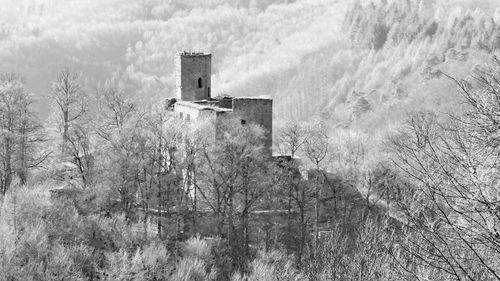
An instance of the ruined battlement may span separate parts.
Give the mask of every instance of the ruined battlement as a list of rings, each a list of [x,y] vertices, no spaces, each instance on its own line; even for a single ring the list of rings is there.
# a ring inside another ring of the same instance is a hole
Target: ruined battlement
[[[210,55],[212,54],[203,52],[187,51],[182,51],[177,53],[177,56],[212,56]]]

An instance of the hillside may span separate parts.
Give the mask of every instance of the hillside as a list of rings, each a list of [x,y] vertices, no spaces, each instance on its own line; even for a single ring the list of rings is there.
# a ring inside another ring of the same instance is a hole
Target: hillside
[[[272,280],[443,280],[500,280],[500,204],[498,188],[500,181],[500,58],[493,59],[500,49],[500,5],[497,0],[249,0],[65,0],[0,0],[0,95],[0,280],[179,280],[267,281]],[[181,100],[168,99],[174,92],[174,54],[179,50],[195,50],[181,55]],[[274,97],[227,98],[202,101],[218,94]],[[212,66],[213,84],[206,83]],[[212,57],[195,51],[211,51]]]
[[[214,87],[220,92],[233,92],[237,95],[267,93],[276,85],[269,75],[283,72],[300,63],[302,57],[316,52],[321,48],[332,43],[336,36],[335,27],[341,22],[345,9],[339,1],[213,1],[201,3],[197,1],[142,1],[136,3],[112,0],[102,1],[75,1],[53,1],[41,3],[33,1],[10,1],[1,11],[2,27],[0,61],[0,71],[14,71],[23,73],[31,90],[42,96],[46,95],[51,82],[61,68],[68,65],[82,72],[91,85],[109,78],[113,75],[118,76],[135,96],[149,100],[171,96],[173,85],[173,56],[179,50],[206,50],[214,53]],[[294,42],[309,42],[306,46]],[[316,33],[322,33],[324,37],[316,37]],[[45,106],[42,111],[46,116],[47,110]]]
[[[173,95],[173,56],[178,49],[208,50],[214,54],[214,88],[216,93],[230,93],[236,95],[255,95],[270,94],[275,98],[276,116],[280,118],[305,117],[321,112],[336,124],[349,127],[354,110],[360,125],[366,128],[386,127],[388,120],[398,119],[408,104],[418,103],[426,107],[449,103],[448,83],[431,75],[438,68],[453,75],[463,75],[475,65],[484,61],[497,46],[496,23],[492,19],[496,7],[495,1],[424,1],[410,5],[392,4],[376,8],[365,4],[354,7],[350,1],[327,0],[301,1],[270,0],[234,1],[221,0],[208,2],[147,0],[133,3],[113,0],[99,1],[50,1],[44,2],[3,0],[7,3],[1,9],[0,71],[23,73],[30,89],[40,97],[41,114],[47,117],[48,109],[45,97],[57,72],[67,65],[83,73],[91,91],[94,85],[111,77],[118,77],[133,96],[146,102]],[[370,40],[380,31],[387,33],[386,42],[371,52]],[[359,115],[368,109],[372,112],[364,118]],[[374,30],[378,26],[386,30]]]

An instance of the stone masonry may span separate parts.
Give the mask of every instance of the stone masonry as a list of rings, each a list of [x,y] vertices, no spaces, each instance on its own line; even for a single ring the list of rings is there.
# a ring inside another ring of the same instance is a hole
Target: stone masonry
[[[194,122],[201,119],[208,119],[214,122],[215,124],[225,118],[238,118],[242,125],[249,124],[256,124],[261,126],[265,131],[265,138],[264,145],[271,154],[272,143],[272,99],[268,97],[218,97],[212,98],[211,93],[211,54],[187,52],[181,52],[175,57],[176,93],[177,99],[169,101],[170,109],[174,111],[176,116],[184,121]]]
[[[177,54],[175,58],[176,92],[177,100],[188,101],[192,101],[208,99],[211,97],[211,54],[199,53],[183,52]]]

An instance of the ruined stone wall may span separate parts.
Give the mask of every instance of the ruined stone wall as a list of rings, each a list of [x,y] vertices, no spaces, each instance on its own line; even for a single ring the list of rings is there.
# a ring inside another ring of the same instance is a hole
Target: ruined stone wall
[[[175,109],[176,117],[182,120],[187,121],[196,121],[198,118],[199,114],[199,110],[196,108],[186,105],[179,103],[175,104]]]
[[[176,117],[180,120],[187,122],[195,122],[201,126],[203,126],[203,130],[207,137],[212,137],[215,142],[217,137],[220,137],[223,132],[219,128],[224,116],[229,112],[221,112],[213,110],[207,109],[201,109],[193,103],[188,103],[182,102],[175,105],[174,113]]]
[[[223,137],[225,128],[223,124],[225,120],[235,118],[239,120],[243,126],[247,124],[256,124],[260,126],[264,129],[264,145],[271,156],[272,142],[272,99],[264,98],[232,98],[232,109],[209,106],[210,103],[201,103],[181,101],[176,103],[174,109],[176,117],[183,121],[196,122],[203,121],[212,124],[210,131],[214,134],[216,139]]]
[[[209,99],[211,95],[211,54],[189,53],[178,53],[175,58],[175,69],[176,91],[177,99],[181,101],[194,101],[198,100]],[[201,88],[199,87],[201,83]]]
[[[222,98],[217,101],[219,101],[218,106],[222,108],[232,109],[232,99],[234,98]]]
[[[189,102],[179,102],[175,104],[175,108],[174,110],[176,117],[185,121],[190,121],[192,122],[208,120],[215,122],[219,113],[225,113],[217,110],[208,109],[201,105],[195,103]]]
[[[257,124],[261,126],[265,129],[265,145],[270,151],[272,146],[272,105],[272,99],[268,98],[254,98],[251,97],[247,98],[234,98],[232,102],[232,108],[233,112],[232,114],[238,118],[244,123],[248,124],[253,123]]]

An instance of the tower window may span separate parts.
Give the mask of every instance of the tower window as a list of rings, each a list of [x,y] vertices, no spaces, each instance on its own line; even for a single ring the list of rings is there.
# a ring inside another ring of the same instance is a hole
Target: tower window
[[[202,78],[199,78],[198,81],[198,87],[201,88],[203,87],[203,83]]]

